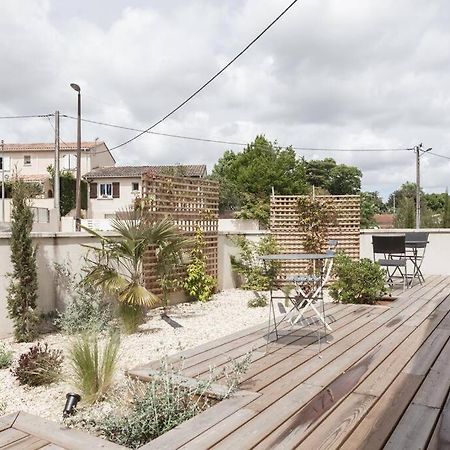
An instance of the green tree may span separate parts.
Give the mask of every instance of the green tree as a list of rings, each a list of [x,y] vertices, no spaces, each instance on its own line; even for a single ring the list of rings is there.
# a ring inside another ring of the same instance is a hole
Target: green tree
[[[416,220],[415,219],[415,203],[413,199],[409,197],[406,197],[401,200],[396,210],[395,221],[395,228],[414,228]]]
[[[362,172],[356,167],[343,164],[336,164],[335,160],[331,158],[326,158],[323,160],[314,160],[306,162],[306,178],[307,182],[316,187],[323,188],[333,195],[354,195],[360,192]]]
[[[361,181],[362,173],[357,167],[341,164],[334,167],[331,171],[331,181],[328,187],[328,191],[333,195],[354,195],[359,193],[361,189]]]
[[[374,191],[375,192],[361,192],[360,196],[361,198],[361,228],[371,228],[377,225],[374,219],[374,215],[385,212],[386,208],[381,197],[378,192]]]
[[[423,195],[423,197],[428,207],[433,213],[442,214],[444,210],[446,198],[447,193],[428,193]]]
[[[61,216],[65,216],[76,207],[76,180],[72,172],[66,170],[60,172],[60,210]],[[81,209],[87,209],[87,183],[82,180],[81,183]],[[54,167],[51,165],[46,167],[51,179],[51,183],[54,191]]]
[[[263,136],[257,136],[254,142],[250,143],[240,154],[228,150],[213,168],[212,177],[220,182],[220,201],[219,206],[222,211],[227,209],[235,211],[243,209],[247,218],[257,218],[267,225],[269,217],[269,199],[272,187],[277,194],[304,194],[309,190],[305,177],[304,162],[296,156],[295,151],[290,147],[284,149],[278,146],[276,142],[271,142]]]
[[[390,195],[387,205],[393,209],[395,199],[395,225],[399,228],[415,228],[416,190],[416,183],[406,182],[398,189]],[[430,202],[435,206],[439,204],[433,197],[430,197],[421,190],[420,194],[421,200],[421,226],[428,228],[439,227],[441,214],[434,212],[429,206],[428,198],[433,198]]]
[[[322,188],[327,190],[330,185],[332,181],[331,174],[332,169],[336,168],[336,161],[332,158],[326,158],[322,160],[312,160],[306,162],[306,178],[307,182],[313,186]]]
[[[38,286],[37,282],[36,249],[33,245],[31,235],[33,216],[28,200],[33,196],[34,192],[30,192],[30,187],[23,181],[17,178],[12,184],[11,217],[11,261],[13,270],[10,274],[10,284],[8,288],[7,303],[9,317],[13,320],[15,337],[18,342],[28,342],[34,340],[38,334],[38,316],[36,312]]]

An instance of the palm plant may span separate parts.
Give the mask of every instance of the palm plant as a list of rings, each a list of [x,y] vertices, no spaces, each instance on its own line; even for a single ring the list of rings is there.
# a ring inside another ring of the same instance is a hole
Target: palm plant
[[[148,214],[143,210],[127,210],[121,213],[120,219],[113,219],[111,223],[113,229],[120,237],[102,235],[91,229],[85,229],[100,239],[101,246],[87,246],[93,250],[93,257],[88,257],[89,268],[85,278],[85,282],[100,287],[117,298],[121,306],[137,309],[154,306],[160,302],[159,297],[145,288],[143,264],[144,256],[150,247],[156,248],[157,266],[166,266],[166,261],[181,262],[181,255],[187,241],[169,219],[152,222]]]

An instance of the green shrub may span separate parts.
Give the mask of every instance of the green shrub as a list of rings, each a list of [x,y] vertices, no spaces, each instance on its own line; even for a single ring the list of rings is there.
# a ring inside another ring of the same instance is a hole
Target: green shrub
[[[254,308],[259,307],[263,307],[267,306],[268,303],[267,300],[264,295],[261,294],[257,292],[254,292],[255,296],[247,302],[248,306],[249,307]]]
[[[12,272],[8,274],[10,278],[7,297],[7,306],[9,317],[13,320],[15,338],[19,342],[32,342],[38,335],[39,316],[36,310],[37,304],[37,292],[38,286],[37,281],[36,248],[33,244],[31,236],[33,221],[33,216],[30,206],[30,195],[32,194],[30,186],[22,180],[17,179],[13,182],[11,206],[11,237],[10,241]]]
[[[194,246],[191,252],[192,261],[188,265],[186,270],[187,274],[184,285],[187,294],[201,301],[205,301],[209,300],[213,293],[216,285],[215,279],[207,273],[207,267],[205,257],[203,252],[205,245],[202,230],[197,227]]]
[[[240,251],[239,257],[231,257],[232,268],[239,274],[243,276],[244,282],[241,287],[244,289],[259,291],[268,290],[270,285],[270,280],[276,277],[281,267],[279,262],[273,261],[267,263],[265,268],[259,257],[265,255],[279,253],[279,248],[274,238],[269,235],[262,238],[256,243],[250,241],[243,236],[239,236],[233,239],[234,243],[239,247]]]
[[[30,350],[20,356],[17,367],[11,370],[13,374],[21,384],[26,384],[30,386],[38,386],[52,383],[58,381],[61,376],[61,371],[63,359],[62,351],[49,349],[47,343],[42,346],[40,343],[30,348]]]
[[[106,300],[102,290],[83,282],[82,278],[79,274],[74,274],[68,264],[63,264],[55,263],[54,267],[57,275],[57,283],[65,292],[65,310],[59,313],[54,322],[64,333],[70,334],[88,332],[99,332],[107,329],[112,319],[112,313],[110,303]]]
[[[0,369],[4,369],[9,367],[11,365],[13,357],[13,353],[10,349],[9,351],[4,344],[0,344]]]
[[[76,387],[80,390],[85,401],[92,403],[103,399],[108,390],[111,385],[115,371],[117,366],[118,354],[120,346],[120,337],[118,333],[112,333],[101,352],[99,345],[99,339],[98,335],[91,335],[85,334],[80,336],[74,341],[70,350],[70,357],[71,363],[74,373],[74,380]]]
[[[133,448],[138,448],[172,429],[178,425],[200,413],[217,401],[217,397],[208,396],[208,391],[212,391],[212,385],[216,378],[212,376],[212,369],[208,379],[192,383],[190,379],[186,379],[163,362],[160,371],[148,383],[134,382],[128,386],[128,392],[121,395],[113,409],[113,413],[105,414],[79,411],[76,416],[66,420],[66,424],[90,431],[120,445]],[[224,368],[217,376],[224,375],[228,388],[219,399],[227,397],[233,392],[237,385],[240,376],[249,367],[251,356],[251,352],[238,361],[233,361],[229,368]]]
[[[372,304],[386,293],[385,282],[385,272],[379,264],[375,263],[368,259],[363,259],[356,261],[347,256],[339,253],[335,258],[333,269],[334,273],[337,278],[330,286],[329,291],[332,298],[343,303],[358,303]]]

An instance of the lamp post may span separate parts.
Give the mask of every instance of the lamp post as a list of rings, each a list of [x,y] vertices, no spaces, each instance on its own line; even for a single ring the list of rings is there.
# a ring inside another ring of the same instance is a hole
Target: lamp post
[[[69,84],[77,93],[78,103],[77,126],[77,154],[76,177],[76,211],[75,215],[76,227],[76,231],[81,231],[81,89],[79,85],[74,83]]]

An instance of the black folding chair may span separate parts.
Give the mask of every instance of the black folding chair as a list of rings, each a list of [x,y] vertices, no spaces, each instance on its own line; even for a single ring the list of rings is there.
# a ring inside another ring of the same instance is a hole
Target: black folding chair
[[[421,270],[421,266],[425,255],[425,251],[428,243],[429,232],[407,232],[405,235],[405,244],[407,256],[413,264],[413,271],[410,284],[412,284],[414,277],[418,279],[420,284],[425,281],[424,277]]]
[[[375,235],[372,237],[373,251],[373,259],[379,263],[382,267],[386,268],[387,276],[387,283],[393,287],[394,282],[394,278],[402,278],[403,282],[403,290],[405,290],[407,286],[408,273],[407,270],[407,259],[404,235],[394,236],[379,236]],[[377,255],[383,255],[382,258],[377,259]]]

